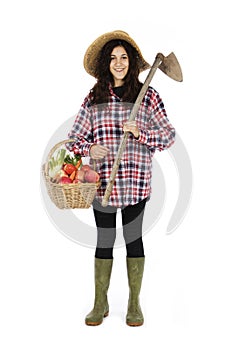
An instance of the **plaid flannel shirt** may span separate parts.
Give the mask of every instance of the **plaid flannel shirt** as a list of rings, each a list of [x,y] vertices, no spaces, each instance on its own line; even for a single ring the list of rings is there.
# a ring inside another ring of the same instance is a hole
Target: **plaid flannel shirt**
[[[109,205],[116,207],[122,207],[135,204],[146,198],[150,197],[151,189],[152,167],[152,158],[156,150],[161,151],[168,148],[174,143],[175,137],[175,130],[169,121],[167,117],[164,105],[157,91],[153,88],[149,87],[140,106],[136,119],[140,134],[138,139],[134,138],[133,134],[129,134],[126,147],[122,158],[109,201]],[[77,149],[81,156],[90,156],[90,149],[93,144],[99,144],[108,147],[110,151],[105,158],[97,161],[97,166],[96,170],[100,175],[101,187],[97,190],[96,199],[101,202],[108,182],[115,158],[123,133],[122,126],[128,120],[133,104],[122,102],[120,98],[116,95],[110,86],[110,98],[108,103],[100,105],[91,105],[90,93],[85,99],[75,119],[74,125],[68,135],[69,138],[75,138],[75,143],[66,144],[70,150]]]

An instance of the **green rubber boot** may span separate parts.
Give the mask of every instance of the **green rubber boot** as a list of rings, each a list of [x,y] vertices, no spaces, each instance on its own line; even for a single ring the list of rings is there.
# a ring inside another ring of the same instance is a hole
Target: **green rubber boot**
[[[144,269],[145,257],[133,258],[127,258],[127,270],[128,274],[129,292],[128,310],[126,320],[127,325],[132,326],[140,326],[143,324],[144,320],[141,308],[139,302],[139,297],[141,286]]]
[[[109,307],[107,297],[107,293],[109,286],[112,268],[113,259],[103,259],[95,258],[95,296],[94,307],[90,313],[86,317],[85,321],[86,325],[94,326],[99,325],[103,322],[104,317],[108,316],[109,312]]]

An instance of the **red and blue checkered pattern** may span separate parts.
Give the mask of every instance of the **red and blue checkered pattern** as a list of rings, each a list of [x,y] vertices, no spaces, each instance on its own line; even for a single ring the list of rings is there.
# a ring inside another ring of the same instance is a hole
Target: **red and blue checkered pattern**
[[[170,147],[175,142],[175,130],[169,121],[162,101],[157,91],[153,88],[149,87],[142,102],[137,115],[136,120],[140,133],[139,138],[136,140],[132,134],[128,137],[126,148],[122,158],[109,201],[109,205],[119,207],[133,205],[150,196],[151,190],[152,166],[152,158],[156,150],[161,151]],[[75,143],[68,146],[72,151],[75,147],[82,156],[89,156],[90,149],[93,144],[99,144],[108,147],[110,151],[104,159],[97,161],[97,171],[100,175],[101,186],[97,192],[96,199],[101,202],[109,179],[115,157],[117,153],[119,145],[123,135],[122,125],[128,120],[133,105],[122,101],[113,91],[110,86],[110,99],[108,103],[100,105],[91,105],[91,94],[86,97],[77,115],[73,126],[68,136],[75,139]]]

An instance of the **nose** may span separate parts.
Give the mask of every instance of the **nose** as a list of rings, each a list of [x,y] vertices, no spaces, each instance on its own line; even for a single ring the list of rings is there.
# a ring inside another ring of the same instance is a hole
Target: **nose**
[[[117,66],[121,66],[122,62],[122,61],[121,57],[117,57],[119,58],[116,58],[115,65]]]

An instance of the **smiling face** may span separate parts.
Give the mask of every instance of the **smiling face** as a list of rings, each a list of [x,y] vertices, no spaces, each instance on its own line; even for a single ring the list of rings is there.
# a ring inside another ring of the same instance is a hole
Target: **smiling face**
[[[124,79],[127,74],[129,66],[129,59],[126,51],[123,46],[118,46],[113,49],[113,50],[111,54],[110,71],[113,77],[114,81],[114,87],[121,86],[124,84]]]

